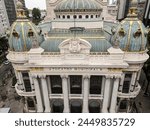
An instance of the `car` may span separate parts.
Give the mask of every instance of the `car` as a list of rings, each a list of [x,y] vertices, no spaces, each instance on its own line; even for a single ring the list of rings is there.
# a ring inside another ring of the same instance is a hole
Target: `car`
[[[3,62],[3,64],[8,65],[10,62],[7,60]]]

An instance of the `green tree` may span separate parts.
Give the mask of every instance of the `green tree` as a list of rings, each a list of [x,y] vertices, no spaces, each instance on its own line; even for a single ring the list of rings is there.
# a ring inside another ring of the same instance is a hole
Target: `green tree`
[[[2,53],[8,50],[8,39],[5,37],[0,37],[0,53]]]
[[[37,25],[41,20],[41,13],[39,9],[37,8],[33,8],[32,12],[33,22],[34,23]]]

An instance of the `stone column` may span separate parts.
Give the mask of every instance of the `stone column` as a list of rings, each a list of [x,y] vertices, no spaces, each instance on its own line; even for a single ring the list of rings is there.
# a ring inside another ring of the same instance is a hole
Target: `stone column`
[[[121,79],[119,88],[119,92],[122,92],[124,81],[125,78],[125,74],[123,72]]]
[[[25,88],[24,87],[22,74],[21,72],[17,72],[18,74],[18,84],[20,87],[20,89],[25,91]]]
[[[133,92],[134,91],[134,87],[136,83],[135,84],[136,80],[137,74],[136,72],[133,72],[131,80],[130,92]]]
[[[101,94],[104,95],[105,82],[105,77],[103,75],[102,80],[102,85],[101,90]]]
[[[89,104],[88,106],[89,95],[90,81],[90,76],[89,75],[85,75],[84,77],[83,75],[83,108],[82,112],[85,113],[89,113],[89,106],[88,108]]]
[[[44,103],[45,108],[44,112],[46,113],[51,112],[50,103],[48,92],[48,88],[46,79],[46,75],[42,75],[38,76],[41,78],[41,83],[43,95]]]
[[[51,89],[51,85],[50,76],[46,77],[48,87],[48,91],[50,95],[52,93]]]
[[[141,73],[141,71],[140,69],[137,75],[136,86],[137,88],[138,86],[138,85]]]
[[[32,75],[34,84],[35,91],[36,95],[37,105],[37,112],[43,112],[43,106],[41,94],[40,89],[39,83],[37,77],[37,75]]]
[[[108,109],[109,105],[108,107],[109,102],[108,104],[110,96],[110,83],[111,77],[110,76],[106,76],[105,84],[104,93],[103,101],[102,112],[104,113],[108,113]]]
[[[119,81],[119,77],[116,77],[114,81],[112,93],[111,102],[110,107],[110,111],[111,113],[115,113],[116,111],[117,97],[118,93]]]
[[[69,95],[68,82],[68,76],[64,75],[61,76],[62,80],[62,86],[64,101],[64,111],[62,112],[66,113],[69,113],[70,112],[69,101]]]

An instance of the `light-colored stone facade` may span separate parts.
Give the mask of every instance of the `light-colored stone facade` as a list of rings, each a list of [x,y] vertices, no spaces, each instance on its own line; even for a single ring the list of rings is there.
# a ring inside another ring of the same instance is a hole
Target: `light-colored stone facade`
[[[97,1],[102,8],[103,9],[102,13],[101,18],[102,19],[106,21],[116,21],[116,16],[117,16],[116,12],[117,8],[117,5],[109,5],[110,2],[107,0],[94,0]],[[53,20],[56,19],[56,16],[54,12],[55,7],[63,0],[46,0],[46,5],[47,17],[46,15],[45,21],[49,20]],[[113,11],[114,9],[115,11],[115,12]],[[111,9],[111,13],[110,11]]]
[[[68,20],[62,17],[52,20],[51,29],[45,37],[44,41],[40,40],[41,36],[39,29],[38,31],[35,26],[23,16],[19,16],[17,21],[12,26],[10,37],[10,50],[7,58],[11,61],[14,68],[17,80],[15,87],[17,93],[25,98],[25,112],[44,112],[46,113],[51,112],[55,113],[62,112],[66,113],[70,112],[97,113],[135,112],[133,106],[134,100],[141,90],[141,87],[138,82],[144,62],[149,58],[146,47],[146,29],[136,17],[135,13],[133,13],[115,28],[112,28],[112,37],[110,41],[105,37],[105,33],[103,25],[103,21],[94,18],[88,19],[83,21],[76,18],[77,22],[73,20],[71,25],[71,19]],[[136,6],[131,4],[131,11]],[[22,26],[22,31],[19,30],[18,26]],[[23,11],[21,8],[18,12]],[[96,19],[99,22],[95,23]],[[82,24],[77,23],[82,21]],[[139,31],[139,26],[142,27]],[[136,29],[138,30],[132,30],[132,28]]]

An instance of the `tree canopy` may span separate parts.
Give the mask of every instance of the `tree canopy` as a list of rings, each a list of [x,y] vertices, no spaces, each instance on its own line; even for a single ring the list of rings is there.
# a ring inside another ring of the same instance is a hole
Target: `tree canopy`
[[[32,13],[33,20],[32,21],[34,24],[38,25],[38,24],[41,20],[41,13],[39,9],[37,8],[33,8]]]
[[[32,14],[34,20],[38,20],[41,19],[41,13],[39,9],[37,8],[33,8],[32,13]]]

